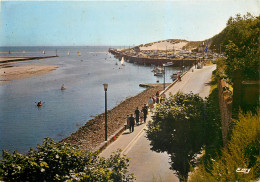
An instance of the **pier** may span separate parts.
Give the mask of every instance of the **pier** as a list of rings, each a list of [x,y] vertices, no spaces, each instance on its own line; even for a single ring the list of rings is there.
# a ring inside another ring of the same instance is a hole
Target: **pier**
[[[59,56],[53,56],[37,57],[11,57],[5,56],[7,57],[0,57],[0,63],[6,63],[15,62],[22,61],[35,60],[44,59],[57,57]]]
[[[150,65],[163,66],[163,64],[170,62],[174,64],[172,66],[176,67],[187,66],[191,66],[195,64],[196,63],[196,59],[179,59],[163,58],[141,57],[130,55],[125,54],[120,51],[119,51],[115,49],[109,49],[109,53],[113,54],[116,58],[120,59],[123,57],[128,62],[143,65]]]

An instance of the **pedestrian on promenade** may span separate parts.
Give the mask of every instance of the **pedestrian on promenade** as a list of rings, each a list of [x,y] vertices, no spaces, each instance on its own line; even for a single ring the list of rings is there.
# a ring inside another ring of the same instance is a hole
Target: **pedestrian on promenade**
[[[159,96],[156,96],[156,102],[158,105],[159,101]]]
[[[160,98],[160,103],[163,103],[165,101],[166,97],[165,93],[163,93]]]
[[[135,124],[133,115],[132,113],[129,119],[130,121],[130,132],[133,132],[134,130],[134,124]]]
[[[139,116],[140,112],[138,108],[138,106],[135,111],[135,112],[136,125],[139,125]]]
[[[156,92],[156,97],[159,97],[159,91]]]
[[[142,111],[144,115],[144,124],[146,121],[148,111],[148,109],[145,103],[144,106],[142,110]]]
[[[154,104],[152,97],[150,97],[148,101],[148,106],[149,104],[150,112],[153,108],[153,102]]]
[[[142,110],[140,113],[140,123],[142,123],[144,119],[144,114]]]
[[[128,114],[127,116],[127,126],[129,129],[129,134],[131,132],[130,125],[130,118]]]
[[[177,76],[179,81],[181,81],[181,77],[179,73],[178,76]]]

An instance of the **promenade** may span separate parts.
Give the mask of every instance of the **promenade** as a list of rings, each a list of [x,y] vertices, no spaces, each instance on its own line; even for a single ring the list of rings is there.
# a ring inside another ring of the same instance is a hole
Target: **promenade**
[[[135,127],[135,131],[131,133],[127,130],[114,142],[107,147],[99,156],[107,157],[113,152],[119,149],[122,149],[122,154],[128,155],[126,156],[130,158],[130,164],[129,169],[130,173],[134,173],[136,177],[138,182],[162,181],[167,182],[176,182],[180,180],[174,175],[174,171],[170,170],[169,157],[166,153],[157,153],[150,150],[150,141],[146,140],[144,128],[145,129],[147,124],[143,124]],[[182,78],[182,82],[177,82],[167,89],[165,93],[168,98],[170,94],[174,94],[173,95],[179,91],[186,93],[192,92],[197,93],[203,98],[209,95],[210,87],[209,81],[210,82],[212,71],[216,69],[216,65],[212,65],[208,66],[204,66],[203,69],[195,69],[192,73],[192,69],[185,74]],[[151,113],[149,113],[147,121],[151,120]]]

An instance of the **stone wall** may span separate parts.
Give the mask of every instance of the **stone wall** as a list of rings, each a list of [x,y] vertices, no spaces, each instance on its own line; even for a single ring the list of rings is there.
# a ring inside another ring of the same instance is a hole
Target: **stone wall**
[[[232,121],[232,93],[229,89],[228,84],[222,79],[223,80],[218,80],[219,99],[220,112],[221,116],[222,130],[222,136],[224,147],[227,143],[228,139],[228,134],[230,125]]]

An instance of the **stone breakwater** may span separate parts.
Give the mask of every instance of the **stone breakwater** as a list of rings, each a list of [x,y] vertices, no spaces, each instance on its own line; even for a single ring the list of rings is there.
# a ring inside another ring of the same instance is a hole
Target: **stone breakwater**
[[[128,98],[112,109],[108,111],[107,115],[108,131],[108,137],[114,133],[121,128],[126,124],[126,115],[133,113],[137,106],[140,110],[148,101],[149,97],[155,96],[156,92],[163,90],[163,83],[162,85],[147,88],[147,89],[135,96]],[[61,142],[65,142],[70,144],[81,149],[88,150],[94,152],[100,144],[104,143],[105,135],[105,114],[103,113],[97,116],[93,119],[89,120],[85,125],[81,127],[74,133],[70,136],[62,140]]]
[[[109,52],[115,56],[116,59],[117,57],[120,61],[121,60],[123,56],[124,58],[127,62],[143,65],[149,65],[164,66],[162,65],[170,62],[174,65],[171,65],[177,67],[181,67],[183,66],[188,67],[193,65],[196,63],[196,59],[183,59],[161,58],[144,57],[140,57],[132,55],[127,54],[121,51],[119,51],[115,49],[109,49]]]

